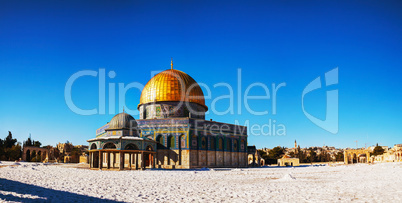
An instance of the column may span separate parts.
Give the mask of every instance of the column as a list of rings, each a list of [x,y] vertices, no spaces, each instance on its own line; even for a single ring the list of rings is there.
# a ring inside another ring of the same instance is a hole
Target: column
[[[102,169],[103,163],[103,155],[102,151],[99,151],[99,169]]]
[[[90,160],[91,158],[91,168],[94,168],[95,164],[94,156],[94,152],[92,152],[91,155]]]
[[[116,155],[115,152],[112,152],[113,157],[112,168],[115,168],[116,159]]]
[[[135,161],[135,169],[138,170],[138,153],[136,153],[135,156],[136,156]]]
[[[91,156],[91,152],[89,152],[88,158],[89,162],[88,162],[90,166],[91,169],[92,167],[92,163]]]
[[[119,168],[121,170],[125,169],[124,168],[124,160],[125,156],[124,158],[124,152],[120,152],[120,162],[119,165],[120,163]]]
[[[348,164],[348,154],[345,150],[344,155],[344,164]]]
[[[131,171],[132,159],[132,155],[133,154],[129,153],[129,167]]]
[[[141,152],[141,169],[144,170],[145,168],[144,154],[144,152]]]
[[[110,169],[110,152],[107,152],[107,169]]]
[[[152,154],[152,168],[155,168],[156,162],[155,164],[156,160],[155,154]]]

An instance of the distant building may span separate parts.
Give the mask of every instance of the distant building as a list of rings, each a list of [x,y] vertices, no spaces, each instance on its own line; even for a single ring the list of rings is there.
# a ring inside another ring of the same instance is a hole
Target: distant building
[[[72,143],[68,143],[69,142],[65,143],[58,143],[56,147],[59,151],[62,154],[66,155],[70,155],[71,152],[74,146],[73,147]]]
[[[280,159],[278,159],[278,166],[299,166],[299,158],[293,158],[287,155],[285,155]]]
[[[372,158],[374,161],[375,162],[401,162],[402,160],[402,144],[395,144],[394,147],[388,150],[388,147],[386,147],[387,149],[382,155],[372,156]]]

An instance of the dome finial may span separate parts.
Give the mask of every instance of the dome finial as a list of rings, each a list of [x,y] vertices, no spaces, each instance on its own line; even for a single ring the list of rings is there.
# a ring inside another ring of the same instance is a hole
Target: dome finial
[[[173,58],[171,56],[171,70],[173,70]]]
[[[123,107],[123,114],[125,112],[124,105]]]

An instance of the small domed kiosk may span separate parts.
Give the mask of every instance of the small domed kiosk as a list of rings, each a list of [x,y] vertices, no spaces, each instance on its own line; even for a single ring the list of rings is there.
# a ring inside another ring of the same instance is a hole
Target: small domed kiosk
[[[116,115],[112,118],[110,122],[98,129],[96,133],[96,138],[88,140],[89,146],[90,168],[101,169],[117,169],[121,170],[126,169],[142,169],[155,167],[156,142],[146,138],[139,137],[139,131],[138,133],[137,123],[133,117],[123,111],[123,112]]]

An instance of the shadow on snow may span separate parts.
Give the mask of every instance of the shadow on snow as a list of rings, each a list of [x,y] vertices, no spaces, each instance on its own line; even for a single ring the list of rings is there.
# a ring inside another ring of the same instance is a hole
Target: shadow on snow
[[[0,192],[0,200],[12,201],[23,202],[101,202],[114,203],[119,201],[108,200],[77,194],[69,192],[61,191],[37,186],[0,178],[0,190],[3,194]],[[37,196],[37,198],[29,197],[30,195]],[[13,194],[4,194],[4,193],[10,192]],[[13,193],[18,193],[14,195]]]

